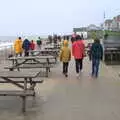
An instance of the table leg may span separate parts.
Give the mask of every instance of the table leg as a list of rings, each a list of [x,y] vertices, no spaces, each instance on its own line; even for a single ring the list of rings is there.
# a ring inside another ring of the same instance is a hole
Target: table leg
[[[15,59],[16,68],[18,65],[18,61],[16,60]],[[16,69],[19,71],[20,71],[19,67]]]
[[[46,77],[48,77],[48,71],[50,70],[47,66],[46,71]]]
[[[23,105],[22,106],[22,111],[25,112],[26,110],[26,96],[22,96]]]
[[[27,78],[24,78],[24,91],[28,90],[27,89]]]
[[[113,53],[111,53],[111,63],[112,65],[113,57]]]
[[[49,58],[47,58],[47,64],[50,65]],[[50,66],[49,68],[49,73],[50,71]]]
[[[36,83],[32,81],[32,78],[29,78],[30,82],[30,86],[31,84],[30,89],[31,90],[36,91],[34,89],[36,85]]]

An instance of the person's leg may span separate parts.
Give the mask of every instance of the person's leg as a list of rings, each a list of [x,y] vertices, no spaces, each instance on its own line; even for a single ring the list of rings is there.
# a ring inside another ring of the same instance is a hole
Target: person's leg
[[[65,74],[65,63],[63,61],[63,74]]]
[[[94,76],[95,72],[95,59],[92,59],[92,76]]]
[[[25,50],[24,52],[24,56],[27,56],[27,51]]]
[[[27,56],[29,56],[29,51],[27,51]]]
[[[66,62],[65,65],[65,76],[68,77],[68,73],[67,75],[68,71],[68,62]]]
[[[22,55],[22,51],[20,54],[20,58]]]
[[[79,59],[75,59],[76,65],[76,72],[78,75],[79,71]]]
[[[18,57],[18,53],[16,53],[15,56]]]
[[[68,69],[69,63],[67,61],[66,66],[66,73],[68,73]]]
[[[98,77],[99,68],[100,60],[98,59],[96,59],[96,64],[95,68],[96,66],[95,77]]]
[[[80,72],[83,68],[83,59],[81,59],[79,60],[80,66]]]
[[[65,72],[67,75],[68,71],[68,63],[66,61],[65,66]]]

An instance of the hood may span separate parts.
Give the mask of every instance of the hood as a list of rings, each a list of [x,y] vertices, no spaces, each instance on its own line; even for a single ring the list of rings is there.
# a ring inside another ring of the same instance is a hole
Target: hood
[[[64,40],[63,44],[66,48],[68,45],[68,41],[66,40]]]

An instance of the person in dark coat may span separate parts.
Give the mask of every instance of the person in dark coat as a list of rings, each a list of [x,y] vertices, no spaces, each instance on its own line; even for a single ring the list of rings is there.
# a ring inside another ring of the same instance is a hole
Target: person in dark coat
[[[90,51],[90,60],[92,60],[92,77],[96,77],[97,79],[98,75],[99,69],[100,60],[104,59],[103,58],[103,48],[101,44],[100,45],[100,40],[99,39],[95,39],[94,43],[93,43],[91,48]]]
[[[22,46],[24,50],[24,54],[25,56],[29,56],[30,45],[30,41],[27,39],[25,39]]]

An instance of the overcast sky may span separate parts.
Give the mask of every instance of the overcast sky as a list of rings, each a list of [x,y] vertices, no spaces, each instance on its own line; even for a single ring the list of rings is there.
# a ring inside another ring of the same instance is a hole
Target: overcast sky
[[[119,14],[120,12],[120,0],[0,0],[0,35],[17,35],[22,33],[25,34],[41,34],[46,35],[44,34],[63,33],[67,33],[71,32],[73,27],[76,27],[85,26],[89,24],[99,24],[103,22],[103,15],[104,11],[106,12],[106,16],[107,18],[111,18],[115,15]]]

